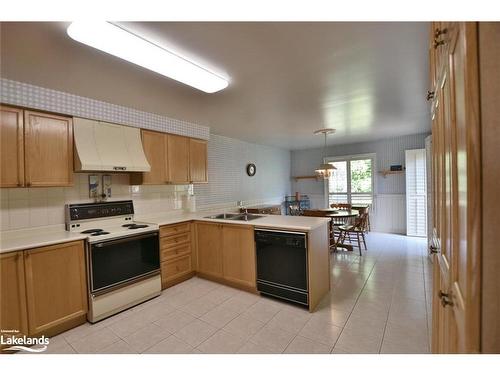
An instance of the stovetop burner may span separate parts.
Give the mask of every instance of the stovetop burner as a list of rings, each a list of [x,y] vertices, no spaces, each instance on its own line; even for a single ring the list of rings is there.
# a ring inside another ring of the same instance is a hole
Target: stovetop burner
[[[90,229],[83,231],[80,233],[85,234],[89,234],[101,232],[104,230],[101,229]]]
[[[97,236],[110,234],[110,232],[102,231],[98,231],[100,232],[95,232],[92,234],[90,235],[93,236]]]
[[[141,224],[129,223],[131,224],[125,224],[121,226],[130,229],[137,229],[149,227],[147,226],[149,225]]]

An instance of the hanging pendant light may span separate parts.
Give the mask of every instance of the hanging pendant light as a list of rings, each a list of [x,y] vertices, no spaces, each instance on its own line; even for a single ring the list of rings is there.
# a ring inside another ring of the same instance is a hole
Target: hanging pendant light
[[[328,179],[328,178],[332,176],[333,172],[336,168],[332,164],[324,162],[320,164],[320,167],[315,170],[316,175],[320,178]],[[323,134],[324,136],[324,152],[323,157],[326,158],[327,136],[329,134],[333,134],[337,130],[330,128],[323,128],[325,129],[321,129],[314,131],[314,135]]]

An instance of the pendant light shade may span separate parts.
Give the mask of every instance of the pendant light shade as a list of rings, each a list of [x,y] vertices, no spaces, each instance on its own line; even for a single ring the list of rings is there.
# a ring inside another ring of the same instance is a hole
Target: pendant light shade
[[[337,168],[332,165],[333,164],[325,163],[321,163],[319,167],[315,171],[316,175],[320,178],[327,179],[329,178],[333,175],[333,171]],[[329,134],[333,134],[336,130],[331,128],[326,128],[324,129],[320,129],[314,132],[315,135],[319,134],[323,134],[324,136],[324,152],[323,156],[325,159],[326,155],[327,135]]]

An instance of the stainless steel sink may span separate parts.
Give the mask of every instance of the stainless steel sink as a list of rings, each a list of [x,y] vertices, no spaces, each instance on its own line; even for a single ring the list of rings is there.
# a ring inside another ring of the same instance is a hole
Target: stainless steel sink
[[[257,219],[263,217],[262,215],[248,214],[225,213],[221,214],[211,215],[204,218],[213,219],[233,220],[244,221],[249,221]]]
[[[232,219],[235,217],[240,216],[240,214],[234,213],[221,213],[223,214],[218,214],[205,217],[205,218],[214,219],[225,219],[227,220]]]
[[[250,214],[246,213],[248,214],[242,214],[235,217],[231,218],[231,220],[248,221],[254,220],[260,218],[264,216],[260,215]]]

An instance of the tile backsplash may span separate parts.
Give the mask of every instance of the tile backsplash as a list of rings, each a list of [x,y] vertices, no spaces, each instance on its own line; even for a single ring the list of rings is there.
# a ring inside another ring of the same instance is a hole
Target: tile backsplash
[[[10,230],[49,225],[64,224],[64,205],[68,203],[84,203],[94,201],[89,196],[88,178],[89,174],[85,173],[74,173],[74,186],[65,188],[22,188],[0,189],[0,210],[1,214],[0,221],[0,230]],[[112,196],[108,201],[129,199],[133,200],[136,214],[142,214],[159,213],[183,209],[183,199],[187,194],[189,185],[134,186],[134,191],[129,184],[129,174],[112,174]]]

